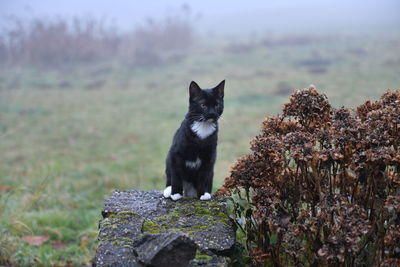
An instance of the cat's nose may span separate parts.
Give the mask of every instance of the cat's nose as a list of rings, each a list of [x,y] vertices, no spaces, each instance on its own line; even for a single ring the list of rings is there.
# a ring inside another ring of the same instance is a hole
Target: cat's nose
[[[216,121],[218,118],[219,117],[217,113],[213,112],[214,113],[209,113],[207,117],[208,120],[211,120]]]

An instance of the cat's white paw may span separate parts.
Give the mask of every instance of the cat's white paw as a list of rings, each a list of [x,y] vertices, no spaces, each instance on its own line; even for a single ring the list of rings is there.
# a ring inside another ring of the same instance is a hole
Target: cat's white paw
[[[172,197],[171,196],[172,187],[170,186],[169,186],[165,188],[163,192],[163,196],[166,198]]]
[[[182,198],[182,195],[178,193],[171,195],[171,199],[175,201]]]
[[[211,198],[211,194],[207,192],[203,194],[200,198],[200,200],[210,200]]]

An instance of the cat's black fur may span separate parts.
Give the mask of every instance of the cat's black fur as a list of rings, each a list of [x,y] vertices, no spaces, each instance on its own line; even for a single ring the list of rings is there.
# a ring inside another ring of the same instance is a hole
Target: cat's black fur
[[[192,81],[189,87],[189,110],[179,128],[174,135],[173,142],[168,154],[166,161],[166,176],[167,178],[166,187],[172,186],[170,196],[177,194],[193,197],[197,196],[199,198],[206,193],[211,194],[213,179],[213,171],[216,155],[218,128],[218,120],[223,112],[224,104],[224,89],[225,81],[223,81],[213,89],[201,89],[196,83]],[[169,197],[169,195],[164,193],[164,197]],[[212,125],[215,125],[215,130],[211,131],[213,129]],[[191,189],[192,193],[183,191],[190,191]]]

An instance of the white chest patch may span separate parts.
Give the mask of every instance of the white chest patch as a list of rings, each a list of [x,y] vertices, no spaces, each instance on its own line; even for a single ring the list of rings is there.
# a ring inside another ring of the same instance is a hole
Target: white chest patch
[[[199,138],[204,139],[211,135],[216,129],[216,124],[212,122],[203,122],[195,121],[191,126],[192,131],[196,134]]]
[[[201,161],[200,158],[197,158],[196,161],[185,161],[185,163],[186,167],[194,169],[198,169],[201,165]]]

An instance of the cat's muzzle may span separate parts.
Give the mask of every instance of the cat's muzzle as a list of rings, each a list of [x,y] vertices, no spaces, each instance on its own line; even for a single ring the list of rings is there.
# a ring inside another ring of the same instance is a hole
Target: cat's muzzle
[[[212,115],[208,115],[206,118],[206,121],[212,123],[210,122],[215,122],[219,119],[219,115],[217,114],[210,114]]]

